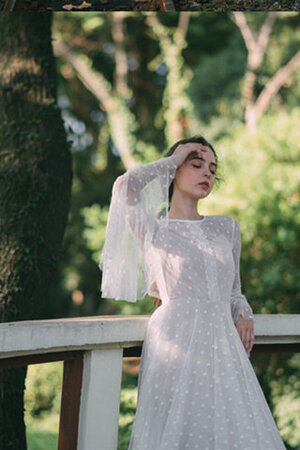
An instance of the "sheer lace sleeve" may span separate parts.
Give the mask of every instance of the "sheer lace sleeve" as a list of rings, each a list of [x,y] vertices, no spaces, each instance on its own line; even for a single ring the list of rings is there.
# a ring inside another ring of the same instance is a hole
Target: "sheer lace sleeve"
[[[241,238],[239,225],[237,221],[233,219],[233,256],[235,268],[235,275],[233,284],[232,288],[231,299],[231,312],[234,323],[236,322],[240,314],[247,320],[253,319],[253,312],[245,296],[241,293],[240,272],[240,264],[241,242]]]
[[[116,179],[112,191],[112,195],[107,224],[105,241],[98,268],[102,269],[102,278],[101,289],[103,297],[134,302],[143,298],[150,288],[153,282],[145,268],[145,255],[153,237],[158,218],[160,222],[160,226],[164,226],[167,233],[167,215],[169,187],[175,175],[177,167],[177,157],[173,155],[147,164],[135,166]]]

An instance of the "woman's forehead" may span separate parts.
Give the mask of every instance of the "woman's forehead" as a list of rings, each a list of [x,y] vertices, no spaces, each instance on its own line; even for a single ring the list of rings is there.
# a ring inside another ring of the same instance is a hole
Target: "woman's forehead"
[[[199,157],[203,158],[205,161],[212,162],[216,162],[215,156],[214,153],[210,147],[206,145],[206,146],[196,143],[195,144],[195,151],[190,153],[190,154],[187,159],[190,160],[195,159],[199,159]]]

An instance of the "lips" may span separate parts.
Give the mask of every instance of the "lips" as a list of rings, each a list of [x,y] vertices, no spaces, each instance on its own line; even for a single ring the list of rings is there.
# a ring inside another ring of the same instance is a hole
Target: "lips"
[[[209,188],[209,183],[207,182],[202,182],[198,184],[201,186],[207,188]]]

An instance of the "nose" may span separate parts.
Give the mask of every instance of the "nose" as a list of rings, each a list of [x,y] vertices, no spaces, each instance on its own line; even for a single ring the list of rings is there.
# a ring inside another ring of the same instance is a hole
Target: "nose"
[[[209,168],[207,168],[209,167],[205,165],[203,168],[203,175],[209,177],[211,176],[211,173]]]

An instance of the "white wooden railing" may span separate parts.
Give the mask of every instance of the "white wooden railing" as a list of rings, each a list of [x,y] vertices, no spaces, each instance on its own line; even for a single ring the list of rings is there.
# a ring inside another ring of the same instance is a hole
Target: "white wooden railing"
[[[63,450],[113,450],[117,449],[119,407],[123,356],[139,356],[149,316],[92,316],[94,317],[16,322],[0,324],[0,368],[60,360],[64,360],[64,371],[58,449]],[[267,315],[255,315],[254,321],[255,343],[251,353],[263,351],[282,352],[280,351],[300,352],[300,314],[293,315],[283,314]]]

